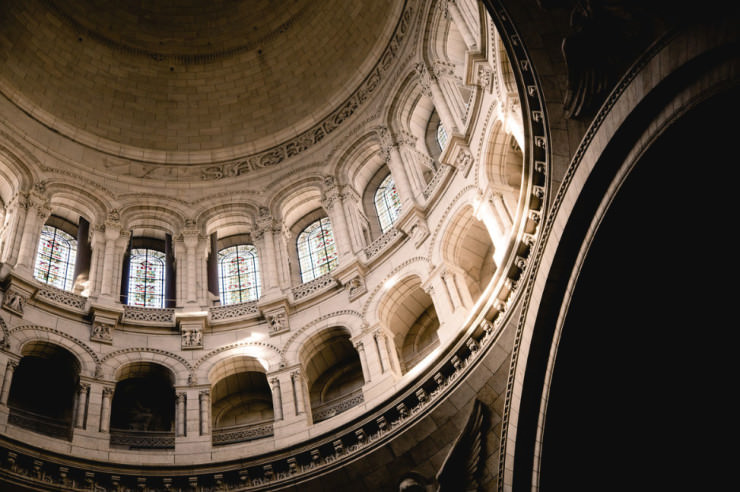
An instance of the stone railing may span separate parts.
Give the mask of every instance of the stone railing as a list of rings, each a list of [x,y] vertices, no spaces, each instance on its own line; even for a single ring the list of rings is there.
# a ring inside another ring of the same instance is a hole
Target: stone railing
[[[122,318],[122,322],[162,323],[171,324],[175,323],[174,314],[175,310],[172,308],[149,308],[125,305],[124,308],[124,312]]]
[[[364,249],[365,254],[368,261],[376,256],[403,235],[403,233],[395,227],[393,227],[387,231],[375,240]]]
[[[209,308],[209,317],[211,321],[219,321],[249,316],[258,315],[259,311],[257,305],[257,301],[251,301],[242,303],[220,306],[216,306]]]
[[[27,411],[19,408],[11,407],[8,417],[8,423],[15,426],[41,434],[62,439],[71,440],[73,433],[73,428],[70,422],[66,422],[46,416]]]
[[[110,429],[110,443],[111,447],[122,447],[130,449],[174,449],[175,445],[175,436],[174,432],[166,431],[139,431],[115,429]]]
[[[36,292],[35,297],[46,302],[71,308],[82,311],[85,310],[87,298],[49,285],[44,285]]]
[[[361,388],[341,397],[330,401],[312,409],[313,419],[314,423],[316,423],[333,417],[343,412],[364,402],[364,395]]]
[[[423,191],[423,195],[426,200],[430,198],[443,179],[447,176],[450,171],[450,166],[442,164],[437,170],[430,181],[427,185]]]
[[[273,423],[272,419],[255,423],[217,428],[212,429],[212,443],[214,446],[255,440],[274,435]]]
[[[308,297],[328,289],[337,285],[337,281],[328,273],[311,281],[302,284],[292,289],[292,294],[295,301]]]

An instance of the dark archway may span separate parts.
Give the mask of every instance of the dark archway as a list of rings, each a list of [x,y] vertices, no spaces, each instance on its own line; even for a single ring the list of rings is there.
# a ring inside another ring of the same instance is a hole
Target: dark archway
[[[709,378],[716,380],[727,374],[717,347],[717,328],[715,307],[721,307],[712,287],[721,281],[721,273],[706,262],[719,252],[713,242],[726,226],[723,218],[729,197],[717,185],[726,164],[738,162],[732,143],[735,128],[721,123],[725,114],[736,114],[740,107],[740,91],[736,89],[699,105],[666,130],[641,158],[624,183],[602,221],[583,264],[562,331],[551,382],[543,442],[540,481],[540,490],[664,490],[674,483],[684,489],[709,490],[713,473],[695,474],[712,449],[704,436],[713,417],[692,403],[693,397],[712,400]],[[697,174],[697,165],[718,171]]]
[[[41,341],[35,341],[24,345],[22,352],[23,356],[14,374],[7,403],[10,408],[9,422],[32,431],[58,438],[71,439],[72,435],[75,401],[75,397],[79,383],[80,363],[69,351],[57,345]]]

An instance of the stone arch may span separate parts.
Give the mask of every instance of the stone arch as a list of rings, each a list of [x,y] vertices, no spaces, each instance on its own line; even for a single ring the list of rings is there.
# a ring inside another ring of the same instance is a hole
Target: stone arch
[[[134,236],[141,236],[152,237],[160,239],[164,238],[165,234],[175,235],[184,229],[186,218],[181,212],[168,206],[147,204],[142,204],[140,200],[138,204],[123,205],[120,210],[121,223],[128,229],[134,231]]]
[[[429,243],[427,254],[433,263],[441,261],[440,253],[441,249],[439,242],[442,230],[447,228],[450,221],[450,217],[458,213],[460,209],[479,200],[480,192],[476,186],[472,185],[467,185],[459,191],[455,197],[449,202],[441,217],[439,219],[435,228],[430,234]]]
[[[38,169],[40,167],[38,161],[31,154],[27,152],[22,144],[5,132],[0,129],[0,199],[6,203],[17,193],[29,189],[38,179],[37,172],[34,168]],[[35,166],[31,166],[27,163],[31,163]]]
[[[213,428],[236,425],[250,424],[274,419],[274,413],[271,389],[266,377],[267,369],[266,364],[255,357],[242,354],[231,354],[212,365],[208,373],[208,380],[211,386],[211,417]]]
[[[428,352],[439,345],[440,341],[437,333],[439,322],[432,297],[422,287],[422,280],[417,274],[406,274],[385,291],[378,304],[378,319],[381,325],[391,336],[391,342],[395,349],[402,372],[406,372],[419,362]]]
[[[85,218],[92,224],[104,223],[106,216],[106,211],[111,208],[110,201],[75,184],[70,183],[63,181],[51,180],[46,182],[46,189],[49,196],[53,215],[57,209],[61,209]]]
[[[11,350],[17,353],[21,353],[23,346],[30,342],[42,340],[61,346],[70,352],[76,357],[80,364],[80,375],[91,377],[95,377],[101,362],[97,354],[84,342],[60,330],[36,325],[22,325],[14,328],[10,330],[8,338]]]
[[[311,331],[311,336],[304,340],[298,351],[298,359],[304,375],[314,423],[325,420],[348,408],[342,406],[336,407],[335,402],[351,397],[360,391],[365,381],[358,352],[351,341],[352,332],[343,326],[334,325]]]
[[[474,208],[472,204],[464,203],[454,212],[452,217],[448,222],[438,248],[442,262],[447,265],[453,265],[463,278],[471,299],[474,303],[493,277],[496,267],[493,257],[495,246],[485,224],[474,215]]]
[[[266,372],[270,371],[274,371],[286,366],[285,359],[281,350],[274,345],[258,341],[244,341],[220,347],[206,354],[197,361],[193,366],[193,380],[199,383],[204,383],[210,380],[209,375],[214,367],[226,360],[236,357],[245,356],[263,360],[267,363]]]
[[[350,333],[351,338],[361,334],[363,327],[363,317],[359,312],[352,310],[342,310],[323,315],[315,319],[303,326],[292,335],[286,342],[283,348],[286,364],[289,366],[300,364],[300,358],[299,354],[300,348],[312,334],[319,330],[325,329],[331,326],[341,326]]]
[[[176,354],[163,350],[144,347],[132,347],[114,351],[107,354],[101,359],[101,378],[110,381],[114,381],[118,370],[122,367],[126,365],[134,362],[159,364],[167,368],[174,376],[174,386],[183,386],[189,384],[190,374],[192,369],[188,361]]]
[[[431,265],[430,261],[427,257],[417,256],[408,259],[396,267],[384,277],[382,281],[378,283],[368,297],[362,309],[362,319],[364,319],[368,326],[372,326],[378,322],[378,304],[382,295],[397,279],[405,277],[409,275],[416,275],[424,281],[428,278]]]
[[[232,198],[221,203],[216,202],[200,212],[195,219],[197,226],[206,235],[216,232],[220,238],[242,233],[250,232],[254,230],[255,218],[259,213],[259,207],[251,201]]]

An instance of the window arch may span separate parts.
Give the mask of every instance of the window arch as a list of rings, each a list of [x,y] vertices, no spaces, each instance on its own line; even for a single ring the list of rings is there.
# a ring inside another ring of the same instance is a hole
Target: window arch
[[[300,269],[301,281],[305,283],[321,276],[336,268],[338,264],[338,256],[330,220],[327,216],[310,224],[297,236],[297,249]]]
[[[34,277],[39,281],[66,291],[72,290],[74,279],[74,273],[77,250],[77,240],[71,235],[55,227],[48,225],[44,225],[41,232],[34,271]]]
[[[390,229],[400,215],[401,211],[401,203],[392,175],[388,174],[383,180],[376,190],[374,197],[374,201],[377,214],[381,227],[383,233]]]
[[[131,249],[130,255],[128,301],[129,305],[144,307],[163,308],[165,299],[166,256],[164,252],[146,248]]]
[[[257,250],[253,245],[239,244],[220,250],[218,254],[218,271],[221,301],[222,305],[226,305],[256,300],[260,297],[259,264]]]

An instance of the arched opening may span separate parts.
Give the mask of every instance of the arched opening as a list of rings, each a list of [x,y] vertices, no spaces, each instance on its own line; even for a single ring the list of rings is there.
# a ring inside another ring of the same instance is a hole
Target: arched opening
[[[359,356],[351,341],[349,331],[340,327],[332,327],[316,334],[307,340],[300,350],[300,360],[305,372],[310,404],[314,423],[330,418],[351,408],[364,401],[362,390],[365,381]]]
[[[75,399],[79,383],[80,365],[78,360],[67,350],[57,345],[41,341],[34,341],[26,344],[21,351],[23,356],[15,370],[8,398],[9,413],[8,423],[48,436],[66,439],[72,439]]]
[[[75,266],[77,258],[77,227],[61,218],[52,215],[42,228],[38,245],[33,275],[39,281],[65,291],[72,291],[75,279]]]
[[[151,362],[137,362],[125,366],[118,371],[116,384],[111,409],[110,425],[111,431],[111,446],[125,447],[130,449],[145,448],[174,448],[175,402],[174,377],[171,371],[165,367]]]
[[[421,281],[418,276],[412,275],[401,280],[391,287],[379,305],[379,312],[383,314],[382,323],[393,335],[393,341],[402,375],[406,373],[438,346],[440,342],[438,336],[439,322],[432,298],[421,288]]]
[[[264,367],[257,358],[245,356],[240,356],[223,360],[213,368],[209,378],[212,382],[211,397],[212,443],[218,445],[248,441],[273,435],[274,412],[271,388],[268,383]]]
[[[484,224],[474,216],[472,207],[466,206],[451,223],[444,237],[442,248],[442,254],[444,261],[457,267],[464,279],[471,300],[475,302],[490,281],[496,269],[494,258],[495,247]]]

